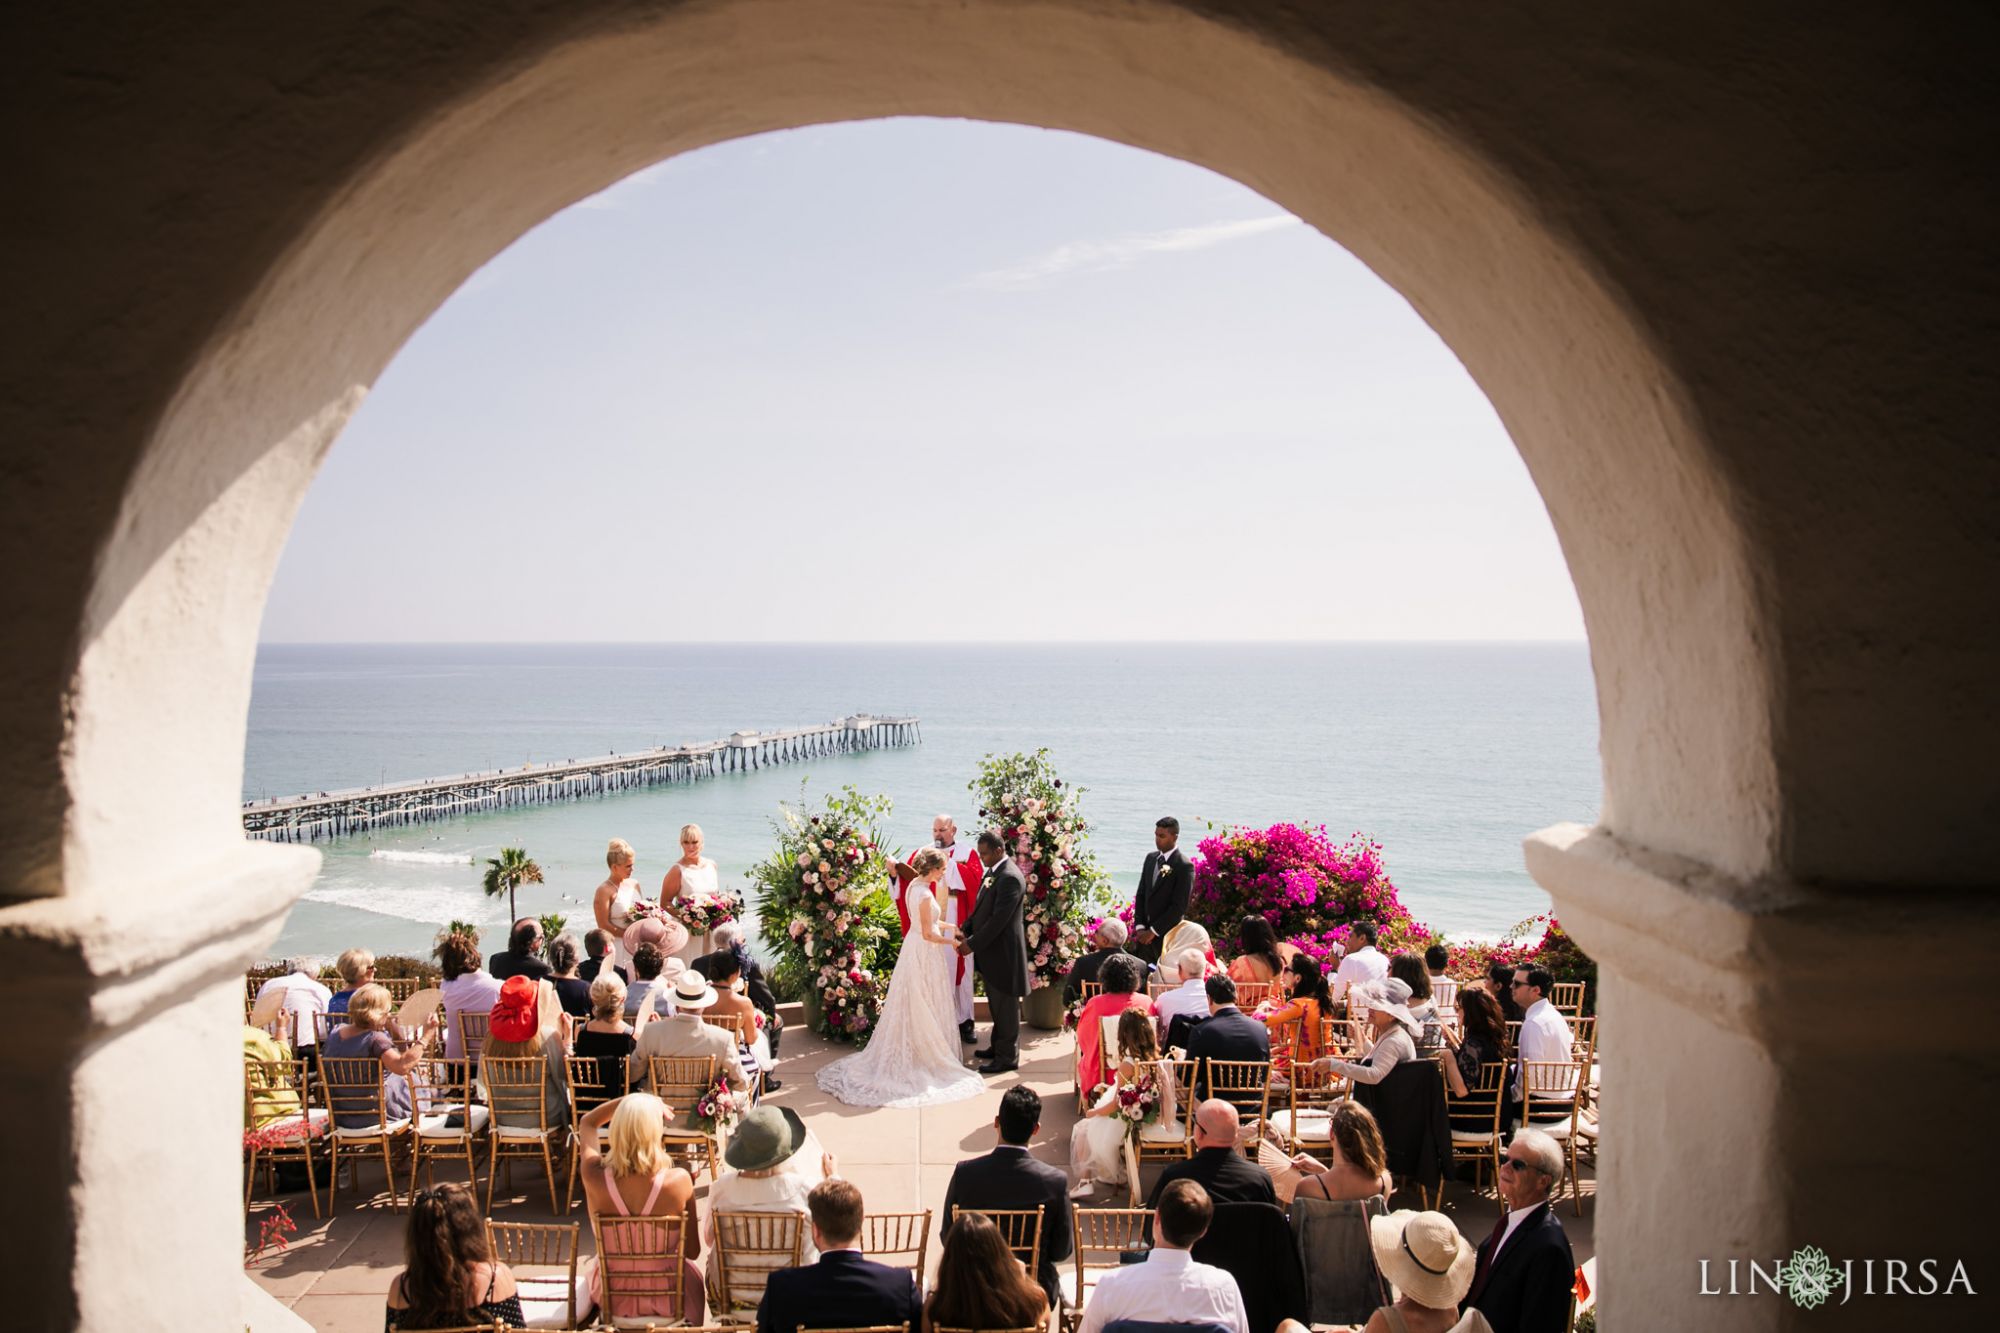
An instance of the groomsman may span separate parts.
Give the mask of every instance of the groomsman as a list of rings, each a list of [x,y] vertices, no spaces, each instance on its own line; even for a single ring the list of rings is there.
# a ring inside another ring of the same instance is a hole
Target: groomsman
[[[961,840],[953,817],[947,813],[935,816],[932,827],[933,846],[947,854],[949,864],[942,881],[948,895],[945,919],[963,928],[973,913],[985,868],[973,843]],[[956,1007],[961,1041],[970,1045],[974,1040],[974,968],[966,958],[959,958],[956,982]],[[905,937],[910,932],[911,918],[905,894],[916,874],[903,861],[892,866],[897,880],[893,893]]]
[[[1178,846],[1179,823],[1171,816],[1158,819],[1155,829],[1156,850],[1145,859],[1134,901],[1134,920],[1129,951],[1155,965],[1159,960],[1163,939],[1186,915],[1192,882],[1192,864]]]

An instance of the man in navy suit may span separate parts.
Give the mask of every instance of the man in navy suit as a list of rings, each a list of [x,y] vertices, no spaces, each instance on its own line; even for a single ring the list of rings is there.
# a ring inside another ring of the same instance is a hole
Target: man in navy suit
[[[1263,1022],[1244,1014],[1236,1005],[1235,983],[1225,973],[1207,977],[1205,984],[1211,1016],[1194,1027],[1187,1040],[1185,1057],[1198,1065],[1198,1093],[1203,1099],[1221,1095],[1227,1100],[1235,1099],[1209,1090],[1207,1061],[1268,1061],[1270,1057],[1270,1031]]]
[[[1560,1333],[1566,1329],[1576,1267],[1566,1233],[1547,1200],[1565,1171],[1564,1155],[1554,1139],[1539,1130],[1525,1129],[1515,1134],[1501,1163],[1498,1188],[1509,1210],[1478,1250],[1473,1279],[1460,1310],[1478,1308],[1496,1333]]]
[[[1072,1244],[1068,1179],[1063,1171],[1032,1158],[1027,1147],[1039,1126],[1041,1099],[1030,1087],[1016,1086],[1003,1095],[995,1123],[1001,1142],[991,1154],[962,1162],[955,1168],[944,1198],[940,1236],[949,1231],[957,1208],[1005,1210],[1039,1208],[1042,1214],[1041,1245],[1037,1280],[1049,1297],[1051,1308],[1060,1308],[1060,1284],[1056,1265],[1070,1257]]]
[[[814,1265],[776,1270],[770,1275],[758,1310],[757,1333],[795,1333],[801,1325],[819,1328],[860,1327],[906,1323],[914,1333],[922,1327],[922,1303],[913,1274],[908,1269],[885,1266],[865,1259],[858,1248],[865,1204],[856,1185],[831,1176],[812,1189],[807,1200],[814,1243],[821,1255]]]

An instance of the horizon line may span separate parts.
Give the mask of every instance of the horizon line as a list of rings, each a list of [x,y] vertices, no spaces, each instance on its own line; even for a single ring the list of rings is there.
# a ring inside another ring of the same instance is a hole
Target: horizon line
[[[1082,646],[1496,646],[1515,645],[1588,646],[1588,638],[1523,637],[1519,638],[1441,638],[1263,639],[1146,639],[1142,638],[941,640],[897,639],[691,639],[649,640],[559,639],[507,640],[463,639],[348,639],[258,640],[256,647],[603,647],[1053,647]]]

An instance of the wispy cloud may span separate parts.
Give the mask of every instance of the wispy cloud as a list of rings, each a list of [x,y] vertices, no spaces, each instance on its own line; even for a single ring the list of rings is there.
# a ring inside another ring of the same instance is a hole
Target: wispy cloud
[[[974,275],[961,285],[967,288],[992,291],[1022,290],[1041,286],[1051,279],[1067,273],[1104,271],[1125,268],[1150,256],[1200,250],[1299,225],[1301,220],[1287,213],[1263,217],[1128,235],[1108,240],[1071,242],[1023,263]]]

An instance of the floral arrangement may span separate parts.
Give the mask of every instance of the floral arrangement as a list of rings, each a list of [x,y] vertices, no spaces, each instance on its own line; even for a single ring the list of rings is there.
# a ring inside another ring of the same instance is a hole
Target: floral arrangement
[[[1200,841],[1188,911],[1189,918],[1209,923],[1220,952],[1226,952],[1239,920],[1255,913],[1269,919],[1278,935],[1325,965],[1339,946],[1344,952],[1353,923],[1367,920],[1377,927],[1382,952],[1422,947],[1432,934],[1401,905],[1379,844],[1357,833],[1344,843],[1335,843],[1322,827],[1280,822],[1262,830],[1236,826]]]
[[[741,896],[727,890],[722,890],[713,896],[691,897],[683,896],[668,906],[667,911],[684,925],[692,937],[706,935],[723,923],[737,919],[741,915],[743,904]]]
[[[1140,1071],[1135,1083],[1117,1085],[1115,1097],[1108,1114],[1124,1122],[1128,1137],[1136,1142],[1144,1126],[1158,1123],[1161,1099],[1157,1071],[1150,1068]]]
[[[269,1211],[260,1222],[257,1242],[246,1258],[245,1267],[254,1266],[269,1248],[284,1252],[288,1247],[287,1236],[298,1231],[295,1223],[283,1201],[274,1201]],[[243,1133],[243,1148],[263,1150],[279,1147],[294,1139],[319,1132],[308,1119],[294,1114],[292,1118],[259,1128],[246,1128]]]
[[[1109,878],[1084,846],[1090,828],[1081,811],[1082,788],[1067,786],[1056,774],[1045,748],[1032,754],[986,755],[969,789],[978,799],[980,818],[1000,833],[1027,882],[1025,924],[1032,979],[1039,986],[1059,985],[1076,959],[1086,950],[1086,916],[1098,901],[1109,896]]]
[[[777,841],[770,856],[749,873],[759,892],[760,937],[774,955],[780,975],[799,978],[804,988],[817,996],[822,1012],[820,1032],[843,1040],[864,1041],[875,1025],[882,997],[881,973],[873,969],[886,932],[895,934],[887,858],[881,850],[879,829],[893,807],[888,797],[864,795],[850,785],[815,808],[805,800],[781,805],[781,816],[772,822]]]
[[[688,1111],[688,1126],[711,1134],[725,1133],[735,1124],[743,1109],[740,1098],[729,1087],[725,1078],[718,1076],[716,1081],[694,1104]]]

